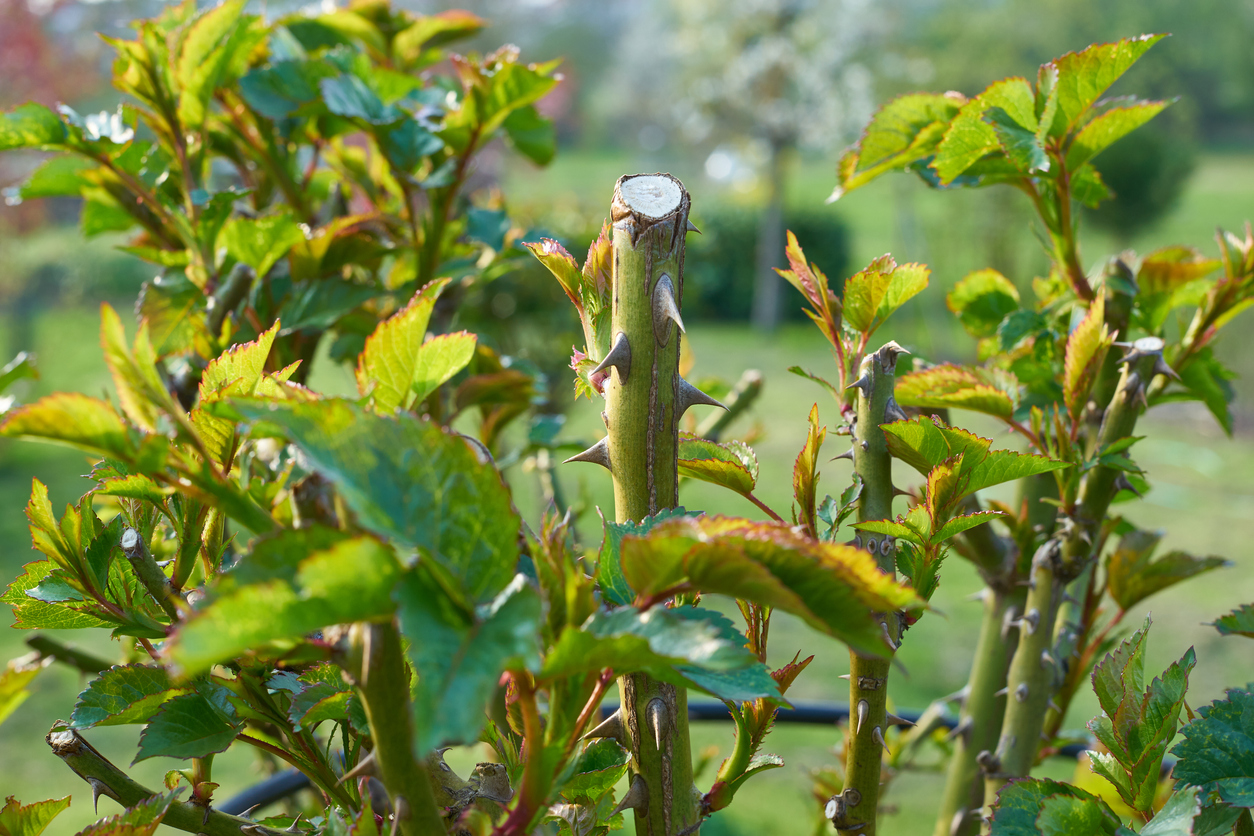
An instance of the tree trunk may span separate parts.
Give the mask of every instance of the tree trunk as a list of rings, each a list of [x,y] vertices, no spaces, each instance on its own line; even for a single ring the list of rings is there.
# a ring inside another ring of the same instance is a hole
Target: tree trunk
[[[781,305],[781,281],[774,268],[783,264],[784,236],[783,204],[784,200],[785,148],[781,141],[771,140],[768,172],[768,201],[760,219],[757,244],[754,291],[751,314],[752,326],[763,331],[772,331],[779,325]]]

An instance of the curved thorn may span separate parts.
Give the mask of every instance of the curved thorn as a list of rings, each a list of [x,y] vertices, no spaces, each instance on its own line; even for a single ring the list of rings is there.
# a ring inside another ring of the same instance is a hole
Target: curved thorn
[[[865,721],[869,708],[869,704],[867,700],[859,700],[856,712],[856,721],[854,729],[855,736],[859,734],[862,726]]]
[[[898,716],[891,713],[887,713],[887,725],[891,726],[896,725],[896,726],[911,727],[917,725],[917,723]]]
[[[703,234],[701,232],[691,220],[692,219],[686,219],[686,232],[695,232],[699,234]]]
[[[1177,381],[1181,379],[1179,374],[1160,356],[1157,359],[1153,370],[1155,375],[1160,374],[1165,375],[1170,378]]]
[[[1008,686],[997,691],[992,695],[995,697],[1000,697],[1009,695],[1009,690]]]
[[[286,832],[298,832],[297,826],[303,816],[303,812],[298,812],[298,814],[290,826],[286,828]]]
[[[620,802],[611,812],[609,819],[627,809],[642,811],[646,808],[648,792],[644,777],[640,775],[636,775],[627,791]]]
[[[839,675],[838,678],[843,680],[848,681],[852,678],[850,674],[845,674],[843,675]]]
[[[871,385],[869,375],[863,374],[860,378],[845,387],[846,390],[853,388],[857,388],[862,391],[864,396],[869,396]]]
[[[885,405],[885,421],[888,422],[902,421],[907,420],[908,416],[891,395]]]
[[[872,735],[873,739],[882,746],[885,752],[892,754],[884,738],[882,731],[878,725],[873,730]]]
[[[1051,709],[1060,714],[1063,712],[1060,707],[1051,696],[1047,704],[1047,708]]]
[[[238,815],[242,818],[250,818],[253,813],[262,806],[260,803],[249,808]]]
[[[694,405],[708,405],[726,409],[728,408],[720,402],[706,394],[682,378],[679,378],[676,406],[676,416],[682,416],[688,408]]]
[[[111,790],[100,779],[88,777],[87,780],[92,789],[93,801],[94,810],[98,813],[98,799],[103,794],[113,798],[114,796]]]
[[[681,333],[686,333],[675,294],[674,287],[668,274],[663,274],[655,285],[652,302],[653,307],[652,318],[655,336],[659,344],[665,346],[669,338],[669,323],[673,321]]]
[[[608,445],[608,437],[602,439],[586,450],[565,460],[563,463],[578,462],[588,462],[602,465],[607,469],[611,469]]]
[[[989,594],[988,588],[984,588],[967,596],[965,600],[970,601],[982,601],[986,600]]]
[[[900,646],[900,642],[895,641],[892,637],[888,626],[886,622],[880,622],[882,629],[885,641],[890,647],[894,651],[898,650]]]
[[[659,752],[663,751],[663,734],[665,729],[669,727],[667,707],[661,699],[653,698],[646,707],[646,715],[649,726],[652,731],[656,747]]]
[[[582,740],[607,738],[615,740],[621,744],[626,740],[621,712],[617,709],[598,725],[583,735]]]
[[[606,356],[588,375],[591,376],[612,367],[617,370],[620,384],[626,384],[630,372],[631,362],[631,348],[626,334],[620,330],[616,336],[613,344]]]
[[[851,446],[851,448],[840,454],[832,458],[831,461],[833,461],[845,459],[850,461],[854,461],[854,452]]]
[[[1053,668],[1057,663],[1047,649],[1041,652],[1040,661],[1041,666],[1047,668]]]

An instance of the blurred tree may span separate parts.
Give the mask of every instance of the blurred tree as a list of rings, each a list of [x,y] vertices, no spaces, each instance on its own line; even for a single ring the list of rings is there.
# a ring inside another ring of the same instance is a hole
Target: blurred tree
[[[625,105],[639,131],[643,116],[650,113],[660,124],[679,129],[687,141],[707,145],[730,144],[757,148],[766,181],[766,205],[759,223],[752,319],[758,328],[773,329],[780,317],[779,279],[772,269],[782,261],[784,188],[789,158],[797,148],[832,149],[850,141],[850,128],[865,121],[871,110],[871,75],[858,58],[876,29],[874,7],[860,0],[673,0],[655,2],[652,13],[634,15],[622,45],[622,66],[614,79],[631,78]]]
[[[1133,33],[1164,32],[1173,35],[1162,43],[1160,60],[1138,64],[1112,91],[1133,90],[1149,98],[1182,97],[1172,110],[1185,111],[1209,143],[1249,143],[1254,136],[1254,25],[1254,0],[979,0],[894,0],[885,12],[892,20],[900,51],[931,62],[936,76],[945,78],[950,88],[974,94],[993,79],[1012,74],[1034,77],[1037,66],[1063,50],[1076,49],[1093,42],[1109,42]],[[899,90],[916,89],[919,81],[902,77]],[[892,94],[895,84],[877,92]]]
[[[1110,232],[1122,247],[1128,247],[1135,235],[1151,227],[1175,206],[1194,167],[1195,151],[1192,142],[1178,131],[1152,123],[1146,127],[1121,139],[1093,162],[1106,185],[1114,192],[1114,198],[1087,212],[1094,223]]]

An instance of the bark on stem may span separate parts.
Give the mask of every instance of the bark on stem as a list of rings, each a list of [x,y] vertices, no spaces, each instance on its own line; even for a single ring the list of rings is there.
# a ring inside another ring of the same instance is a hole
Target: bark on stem
[[[72,770],[91,785],[94,796],[106,795],[125,807],[130,808],[159,794],[134,781],[100,754],[77,731],[54,728],[45,738],[53,752]],[[262,826],[244,818],[234,816],[188,801],[174,801],[166,812],[161,824],[183,831],[210,836],[282,836],[283,831]]]
[[[845,789],[828,804],[828,814],[839,832],[855,832],[862,836],[875,836],[885,731],[888,727],[886,701],[890,659],[866,656],[850,651],[850,729],[846,745]],[[893,487],[891,477],[891,459],[881,427],[891,406],[895,410],[893,394],[896,359],[903,350],[892,341],[861,361],[856,400],[856,422],[853,426],[854,469],[864,482],[858,509],[858,521],[892,519]],[[855,542],[873,554],[882,570],[895,576],[895,544],[892,538],[863,532]],[[892,646],[900,643],[901,623],[898,613],[878,614]]]
[[[686,408],[704,397],[680,377],[678,369],[684,256],[690,199],[682,184],[670,175],[627,175],[616,183],[611,209],[613,240],[611,339],[614,348],[606,358],[611,371],[605,382],[607,439],[580,458],[608,465],[613,477],[616,521],[637,521],[678,504],[678,421]],[[633,787],[640,786],[633,811],[638,836],[672,836],[680,832],[694,833],[699,820],[699,794],[694,787],[685,690],[639,674],[619,677],[622,716]]]
[[[1050,702],[1061,680],[1051,651],[1058,610],[1066,584],[1081,574],[1092,560],[1097,531],[1116,492],[1115,482],[1120,470],[1098,466],[1089,471],[1081,483],[1078,501],[1056,536],[1041,546],[1033,557],[1029,592],[1021,625],[1020,643],[1013,658],[1007,684],[1009,697],[997,750],[986,766],[985,809],[990,812],[999,791],[1010,778],[1028,775],[1035,760]],[[1103,419],[1098,436],[1097,450],[1132,434],[1137,419],[1145,404],[1145,392],[1153,377],[1156,364],[1161,361],[1162,340],[1150,336],[1137,341],[1123,358],[1124,367],[1115,393]]]

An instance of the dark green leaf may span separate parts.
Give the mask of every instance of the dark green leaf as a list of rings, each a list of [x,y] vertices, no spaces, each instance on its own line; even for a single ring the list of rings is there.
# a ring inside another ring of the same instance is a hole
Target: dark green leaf
[[[1114,836],[1121,823],[1119,817],[1100,799],[1083,798],[1070,795],[1055,795],[1044,798],[1036,823],[1040,836],[1072,836],[1082,834]]]
[[[1117,548],[1107,559],[1107,588],[1111,596],[1123,610],[1127,610],[1151,595],[1204,572],[1227,565],[1228,561],[1218,557],[1195,557],[1181,551],[1173,551],[1151,560],[1161,535],[1135,530],[1123,535]]]
[[[504,669],[539,668],[538,636],[541,617],[541,599],[520,574],[491,602],[469,612],[447,595],[422,564],[405,576],[396,590],[401,629],[410,640],[408,655],[418,677],[414,690],[414,707],[417,731],[415,744],[419,752],[426,753],[442,743],[475,743],[485,722],[490,701]]]
[[[343,74],[337,77],[321,79],[319,84],[326,106],[332,113],[349,118],[359,119],[373,125],[387,125],[399,121],[404,115],[400,109],[392,105],[385,105],[376,93],[372,91],[362,79],[352,74]]]
[[[78,611],[70,607],[42,602],[28,596],[28,592],[34,589],[54,571],[54,564],[48,559],[25,564],[24,573],[12,582],[0,600],[12,606],[15,618],[14,626],[24,629],[78,629],[107,626],[107,623],[90,614]]]
[[[1216,620],[1213,625],[1221,635],[1241,635],[1254,639],[1254,604],[1245,604],[1226,615]]]
[[[169,673],[165,669],[137,664],[115,666],[102,673],[80,694],[71,718],[71,727],[82,730],[98,725],[114,725],[147,722],[162,704],[173,697],[186,693],[188,689],[174,689]]]
[[[416,119],[407,118],[396,126],[380,131],[378,135],[380,146],[391,164],[400,171],[412,173],[423,159],[441,150],[444,146],[443,140],[423,127]]]
[[[224,686],[210,680],[197,683],[193,692],[174,697],[165,703],[141,733],[138,753],[134,762],[160,756],[184,759],[200,757],[226,751],[244,725],[229,700],[231,692]]]
[[[374,414],[346,401],[336,399],[298,404],[237,403],[238,410],[251,420],[262,420],[284,427],[319,472],[332,481],[362,526],[428,553],[454,580],[455,586],[473,603],[495,598],[513,576],[518,556],[519,519],[500,475],[471,443],[427,421],[403,414],[393,418]]]
[[[1230,382],[1237,376],[1215,358],[1210,347],[1206,347],[1196,354],[1192,360],[1179,370],[1183,385],[1193,397],[1203,402],[1227,434],[1231,435],[1233,431],[1233,421],[1230,406],[1235,397],[1235,392]]]
[[[1040,836],[1037,821],[1043,810],[1047,799],[1056,798],[1072,798],[1084,803],[1097,805],[1102,812],[1101,821],[1112,820],[1114,826],[1093,831],[1079,831],[1087,834],[1100,833],[1113,834],[1119,821],[1106,804],[1097,797],[1074,786],[1047,779],[1022,778],[1006,784],[998,794],[991,825],[991,836]]]
[[[610,791],[626,772],[628,767],[628,754],[614,739],[597,739],[587,745],[574,764],[573,773],[559,789],[563,797],[572,800],[579,797],[595,799]]]
[[[295,286],[280,311],[278,318],[282,324],[281,336],[303,329],[322,330],[332,328],[340,319],[368,301],[380,295],[379,291],[374,288],[337,278],[312,280]]]
[[[1254,694],[1248,689],[1233,688],[1228,691],[1226,698],[1199,709],[1199,718],[1184,726],[1181,732],[1183,739],[1171,751],[1179,759],[1172,774],[1186,786],[1196,786],[1208,791],[1217,791],[1221,800],[1235,807],[1254,808]]]
[[[466,211],[466,233],[469,238],[480,242],[497,251],[503,250],[505,237],[510,228],[510,222],[506,211],[474,207]]]
[[[281,119],[290,115],[302,105],[313,101],[320,96],[319,81],[339,74],[336,69],[324,61],[306,60],[277,61],[268,67],[251,70],[239,80],[240,93],[251,108],[271,119]]]
[[[623,575],[621,561],[621,543],[625,536],[639,536],[645,534],[661,521],[686,516],[689,512],[681,506],[673,509],[665,509],[656,514],[638,522],[615,523],[603,517],[604,535],[599,555],[596,575],[601,594],[609,603],[620,606],[629,604],[635,599],[635,594]]]
[[[503,123],[504,130],[516,149],[533,162],[542,166],[547,165],[556,153],[557,142],[555,125],[551,121],[541,116],[533,105],[527,105],[512,112]]]

